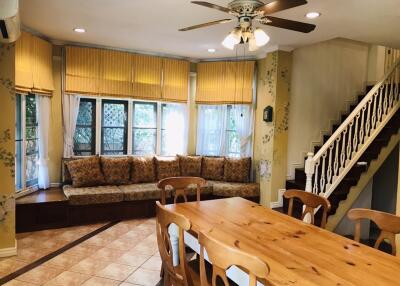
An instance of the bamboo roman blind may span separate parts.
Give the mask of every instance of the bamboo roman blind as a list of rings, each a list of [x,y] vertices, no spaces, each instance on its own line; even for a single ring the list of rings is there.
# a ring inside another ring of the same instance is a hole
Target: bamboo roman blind
[[[189,64],[187,61],[169,59],[153,56],[135,54],[124,52],[108,50],[79,47],[66,47],[66,92],[73,93],[114,96],[119,97],[129,97],[141,99],[162,100],[186,102],[188,97],[188,86]]]
[[[52,68],[52,45],[46,41],[25,32],[22,32],[21,37],[17,40],[15,48],[15,83],[17,92],[31,92],[46,95],[51,95],[54,88]]]
[[[199,63],[197,69],[197,82],[196,103],[209,104],[220,104],[224,103],[235,104],[241,103],[248,104],[252,103],[253,93],[254,61],[238,61],[236,62],[211,62]]]

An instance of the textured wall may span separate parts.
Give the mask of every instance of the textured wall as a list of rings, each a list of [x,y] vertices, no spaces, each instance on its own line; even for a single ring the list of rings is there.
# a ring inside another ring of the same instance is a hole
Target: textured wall
[[[344,39],[336,39],[300,48],[293,51],[293,66],[291,84],[289,128],[288,163],[289,176],[294,177],[294,165],[304,166],[304,158],[307,152],[312,151],[312,142],[317,143],[321,141],[321,132],[330,132],[332,121],[339,120],[341,112],[346,111],[352,101],[356,101],[357,95],[364,91],[367,78],[367,66],[369,45]]]
[[[261,187],[261,203],[266,206],[270,206],[270,203],[278,200],[278,190],[285,187],[287,160],[288,116],[289,108],[290,77],[292,54],[284,51],[276,51],[267,54],[266,58],[258,61],[256,118],[255,123],[254,156],[255,164],[258,168],[256,177]],[[273,106],[273,122],[267,123],[263,121],[263,111],[266,106]],[[259,170],[260,163],[266,167],[265,173]]]
[[[12,197],[15,191],[14,170],[15,138],[15,91],[14,87],[15,77],[15,53],[14,44],[0,44],[0,250],[6,248],[11,248],[15,247],[15,203]]]

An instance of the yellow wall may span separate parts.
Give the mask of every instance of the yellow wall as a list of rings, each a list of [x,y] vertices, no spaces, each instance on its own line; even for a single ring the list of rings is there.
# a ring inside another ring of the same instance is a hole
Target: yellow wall
[[[55,89],[51,101],[50,127],[49,146],[49,174],[51,183],[61,183],[61,161],[63,154],[63,134],[62,113],[61,80],[62,58],[61,51],[61,47],[53,47],[53,73],[54,85]]]
[[[4,211],[0,208],[0,249],[15,248],[15,206],[14,199],[9,197],[14,195],[15,190],[14,171],[15,137],[15,91],[14,87],[15,77],[15,53],[14,44],[1,44],[0,47],[0,200],[4,200],[4,197],[8,199],[6,206],[7,213],[4,220]]]
[[[399,216],[400,216],[400,150],[399,152],[399,159],[398,176],[397,193],[397,198],[396,211],[396,215]],[[396,237],[396,246],[397,250],[396,251],[396,255],[400,257],[400,234],[397,234]]]
[[[276,202],[278,199],[278,190],[285,188],[287,161],[288,112],[289,108],[289,101],[290,79],[292,54],[284,51],[277,51],[267,54],[266,58],[258,61],[257,90],[257,103],[255,123],[254,156],[254,161],[256,166],[258,166],[262,160],[267,166],[267,173],[261,177],[257,167],[257,182],[260,182],[261,194],[261,203],[269,207],[271,202]],[[263,109],[268,106],[273,106],[273,122],[267,123],[263,121]]]

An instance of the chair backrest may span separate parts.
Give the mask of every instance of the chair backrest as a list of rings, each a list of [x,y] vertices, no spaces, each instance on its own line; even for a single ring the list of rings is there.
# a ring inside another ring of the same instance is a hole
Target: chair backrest
[[[225,286],[230,286],[226,274],[226,270],[234,265],[238,267],[243,268],[249,273],[249,286],[256,286],[258,277],[261,281],[265,281],[269,273],[269,266],[256,256],[246,253],[238,248],[229,246],[214,238],[209,234],[201,232],[199,233],[200,253],[200,280],[202,286],[208,285],[205,265],[204,248],[212,265],[212,286],[216,286],[218,277],[222,280]]]
[[[161,189],[161,200],[162,204],[166,204],[166,187],[171,186],[175,190],[174,203],[176,203],[179,196],[182,196],[185,202],[187,202],[187,198],[185,190],[188,186],[194,184],[197,186],[196,197],[197,201],[200,201],[201,188],[206,185],[206,180],[202,178],[198,177],[169,177],[159,181],[157,186]]]
[[[368,209],[356,208],[348,211],[347,217],[355,222],[355,230],[354,239],[358,242],[360,241],[361,223],[361,219],[368,219],[374,222],[381,230],[380,234],[374,246],[377,250],[384,239],[389,239],[392,249],[392,254],[396,255],[396,243],[395,235],[400,233],[400,217],[395,215],[379,211],[372,210]]]
[[[189,286],[193,285],[186,263],[186,257],[184,239],[184,231],[189,231],[191,227],[191,223],[185,216],[170,211],[164,207],[158,200],[156,203],[156,228],[158,248],[160,253],[165,274],[164,279],[168,280],[166,285],[182,285]],[[173,261],[173,251],[171,241],[171,235],[169,232],[169,227],[171,224],[175,224],[179,230],[176,234],[178,240],[179,262],[178,266],[174,266]]]
[[[331,206],[330,202],[324,197],[311,193],[301,190],[297,190],[291,189],[293,190],[288,190],[284,192],[283,196],[287,199],[289,199],[288,215],[291,216],[293,215],[293,201],[295,198],[300,200],[304,205],[304,209],[302,213],[301,219],[303,220],[306,215],[309,214],[311,218],[311,223],[314,224],[315,222],[315,209],[321,206],[323,209],[323,214],[321,223],[320,227],[325,228],[327,219],[327,214],[330,210]]]

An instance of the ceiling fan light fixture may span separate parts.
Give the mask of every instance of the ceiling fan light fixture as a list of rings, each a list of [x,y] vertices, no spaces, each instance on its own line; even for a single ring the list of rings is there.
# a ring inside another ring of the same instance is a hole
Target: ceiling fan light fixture
[[[317,18],[322,14],[318,12],[309,12],[304,16],[309,19],[313,19]]]
[[[257,46],[260,47],[265,45],[269,42],[270,38],[261,28],[256,28],[253,33],[254,35],[255,41]]]
[[[240,43],[241,37],[241,32],[239,28],[235,28],[231,33],[226,36],[222,43],[223,46],[228,49],[233,50],[235,46],[236,45]]]
[[[252,52],[258,50],[259,47],[257,46],[256,41],[254,36],[250,38],[249,41],[249,51]]]

